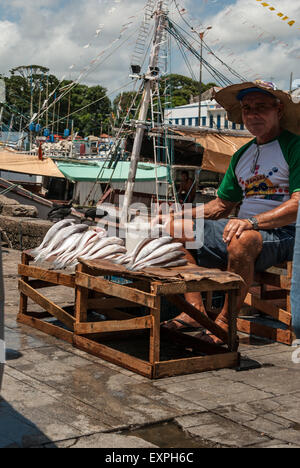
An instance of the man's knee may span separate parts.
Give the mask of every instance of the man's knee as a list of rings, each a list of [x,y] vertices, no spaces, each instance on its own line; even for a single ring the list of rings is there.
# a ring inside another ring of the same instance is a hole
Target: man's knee
[[[239,238],[234,237],[230,243],[227,248],[229,257],[234,258],[238,258],[242,257],[256,260],[262,249],[263,245],[263,240],[261,234],[257,231],[250,231],[244,231]]]

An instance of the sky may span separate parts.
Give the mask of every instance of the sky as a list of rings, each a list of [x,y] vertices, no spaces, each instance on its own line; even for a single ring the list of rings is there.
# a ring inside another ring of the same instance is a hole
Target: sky
[[[20,65],[40,65],[50,68],[50,72],[61,78],[76,80],[88,85],[100,85],[106,87],[111,97],[115,96],[125,84],[130,82],[129,76],[129,67],[139,27],[143,18],[146,0],[62,0],[0,0],[0,73],[9,76],[9,70]],[[193,36],[192,28],[199,32],[211,28],[205,32],[205,40],[218,57],[248,80],[259,78],[275,82],[279,88],[289,89],[291,71],[294,78],[300,78],[299,62],[300,54],[300,2],[287,0],[270,0],[267,7],[262,6],[263,0],[170,0],[170,17]],[[175,46],[169,71],[189,75],[189,70]],[[212,63],[234,82],[239,82],[210,55],[205,55],[205,59]],[[187,53],[195,77],[199,76],[199,63]],[[204,71],[204,82],[213,81],[212,77]]]

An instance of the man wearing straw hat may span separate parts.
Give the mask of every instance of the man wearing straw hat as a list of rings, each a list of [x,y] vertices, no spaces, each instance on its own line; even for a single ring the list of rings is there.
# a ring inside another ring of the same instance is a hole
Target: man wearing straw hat
[[[289,94],[276,89],[273,83],[258,81],[229,86],[216,93],[214,99],[228,111],[228,119],[236,123],[243,123],[255,138],[234,154],[227,172],[219,189],[217,198],[204,206],[204,246],[197,251],[196,259],[187,251],[188,260],[204,267],[225,269],[240,275],[245,282],[238,306],[242,306],[249,288],[253,282],[254,271],[263,271],[269,267],[292,259],[295,239],[295,225],[300,197],[300,135],[300,105],[293,102]],[[203,216],[203,209],[194,208],[190,211],[191,219],[182,225],[182,220],[176,219],[176,214],[168,220],[170,233],[178,232],[179,224],[184,228],[183,241],[192,240],[194,236],[193,229],[193,219]],[[188,314],[182,313],[177,317],[165,323],[166,327],[183,331],[200,326]],[[186,300],[205,313],[200,293],[186,294]],[[225,300],[224,308],[215,322],[223,328],[227,330],[227,305]],[[241,203],[238,217],[228,219],[228,215]],[[215,343],[220,342],[216,337],[206,334],[203,339]]]

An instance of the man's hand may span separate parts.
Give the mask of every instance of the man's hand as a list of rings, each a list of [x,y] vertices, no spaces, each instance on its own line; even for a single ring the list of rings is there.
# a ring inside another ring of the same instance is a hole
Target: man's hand
[[[223,236],[223,240],[226,244],[230,243],[234,236],[237,238],[239,238],[244,230],[252,230],[253,228],[251,222],[246,219],[240,219],[234,218],[229,221],[224,230]]]

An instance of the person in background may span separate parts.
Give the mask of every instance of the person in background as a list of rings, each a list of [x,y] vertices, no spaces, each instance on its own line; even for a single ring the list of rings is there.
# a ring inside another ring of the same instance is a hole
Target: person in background
[[[185,170],[181,172],[181,184],[178,191],[179,199],[179,203],[182,204],[186,203],[187,204],[192,204],[194,201],[196,193],[196,185],[194,181],[190,178],[189,179],[189,175],[188,171]]]

